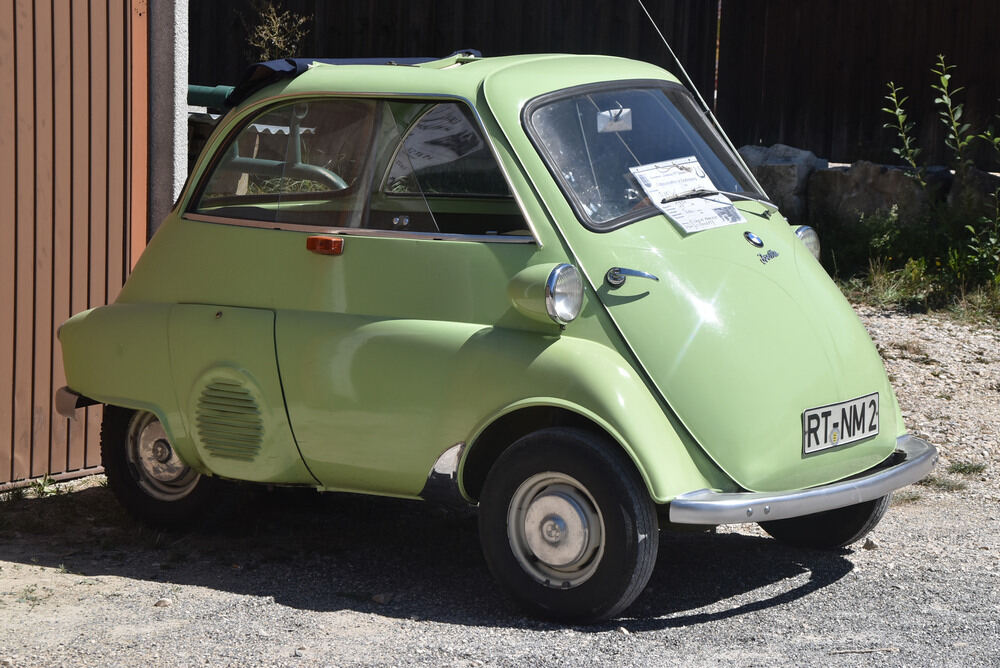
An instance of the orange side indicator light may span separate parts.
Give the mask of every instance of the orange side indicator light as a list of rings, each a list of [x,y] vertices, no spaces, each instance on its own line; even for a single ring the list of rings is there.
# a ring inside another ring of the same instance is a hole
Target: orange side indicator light
[[[342,255],[344,247],[344,240],[338,237],[316,236],[309,236],[306,241],[306,249],[317,254],[330,255]]]

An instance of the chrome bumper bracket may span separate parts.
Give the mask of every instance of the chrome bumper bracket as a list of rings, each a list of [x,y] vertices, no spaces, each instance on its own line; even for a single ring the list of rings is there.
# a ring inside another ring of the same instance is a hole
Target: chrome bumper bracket
[[[76,409],[97,404],[98,402],[82,395],[69,388],[64,386],[57,390],[55,396],[55,405],[58,413],[63,416],[72,420],[76,420]]]

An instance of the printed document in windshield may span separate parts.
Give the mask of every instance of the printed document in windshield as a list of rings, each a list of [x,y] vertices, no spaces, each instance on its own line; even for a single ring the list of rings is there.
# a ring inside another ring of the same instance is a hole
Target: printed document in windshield
[[[733,204],[729,198],[717,192],[716,188],[695,156],[688,157],[631,167],[630,171],[642,187],[653,204],[687,233],[691,233],[746,221]]]

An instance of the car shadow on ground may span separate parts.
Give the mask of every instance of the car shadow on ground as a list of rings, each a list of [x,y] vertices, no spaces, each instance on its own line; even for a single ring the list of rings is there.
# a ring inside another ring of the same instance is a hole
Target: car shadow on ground
[[[187,533],[161,532],[143,526],[126,515],[107,488],[96,486],[76,492],[43,498],[25,498],[0,502],[0,560],[58,568],[88,577],[113,576],[178,585],[194,585],[237,594],[272,597],[277,604],[310,611],[358,610],[393,617],[430,620],[456,624],[558,629],[557,625],[525,618],[510,606],[494,583],[480,553],[475,515],[454,513],[421,502],[285,489],[237,493],[226,517]],[[662,534],[657,566],[647,588],[621,621],[585,628],[597,631],[624,626],[633,631],[693,625],[781,605],[836,582],[853,568],[843,554],[789,548],[767,539],[735,534]]]

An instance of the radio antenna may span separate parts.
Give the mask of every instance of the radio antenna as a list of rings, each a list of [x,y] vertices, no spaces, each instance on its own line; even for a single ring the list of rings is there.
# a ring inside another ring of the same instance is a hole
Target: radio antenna
[[[725,141],[730,148],[742,162],[742,158],[739,154],[735,146],[723,129],[679,59],[646,7],[642,0],[636,0],[645,14],[676,64],[688,87],[693,93],[705,114],[711,121],[716,130]],[[747,166],[746,171],[760,192],[766,192],[751,171]]]
[[[644,4],[642,0],[637,0],[638,4],[645,14],[662,41],[673,60],[676,64],[686,83],[696,97],[705,112],[711,114],[711,111],[678,57],[676,55],[669,43]]]

